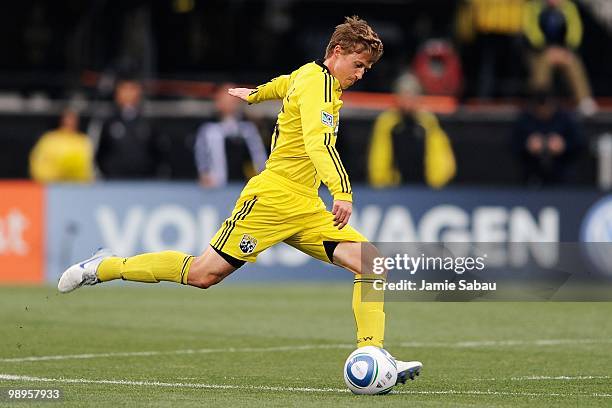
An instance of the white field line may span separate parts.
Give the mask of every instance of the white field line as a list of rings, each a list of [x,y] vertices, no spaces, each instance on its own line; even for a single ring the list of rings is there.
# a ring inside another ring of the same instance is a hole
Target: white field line
[[[564,376],[534,376],[512,377],[508,380],[517,381],[544,380],[558,380],[567,381],[580,380],[603,379],[608,379],[612,378],[609,376],[589,375],[568,376],[562,375]],[[502,378],[473,378],[472,381],[497,381],[502,380]]]
[[[75,384],[125,385],[131,386],[154,387],[185,388],[208,389],[235,390],[260,391],[287,392],[322,393],[348,393],[348,389],[326,388],[292,387],[216,384],[186,383],[176,383],[153,381],[143,381],[108,379],[59,378],[34,377],[30,376],[5,374],[0,374],[0,381],[46,382],[54,383]],[[428,391],[410,390],[412,391],[392,391],[396,394],[429,395],[482,395],[486,396],[497,395],[507,396],[550,397],[588,397],[611,398],[612,394],[598,393],[585,394],[565,393],[532,393],[510,392],[487,390],[483,391],[473,390],[450,390]]]
[[[400,343],[401,346],[406,347],[430,347],[453,348],[466,348],[489,347],[495,347],[530,346],[549,346],[566,345],[589,344],[607,344],[612,343],[612,339],[608,338],[603,339],[546,339],[524,340],[498,340],[464,341],[451,343],[439,342],[406,342]]]
[[[94,353],[63,355],[56,355],[0,358],[0,363],[29,362],[60,360],[105,358],[124,357],[145,357],[167,355],[204,354],[209,353],[282,352],[301,351],[325,349],[354,349],[354,344],[312,344],[306,345],[267,347],[242,347],[187,349],[160,351],[122,352]],[[574,345],[583,344],[605,344],[612,343],[612,339],[541,339],[539,340],[505,340],[497,341],[493,340],[452,342],[402,342],[397,345],[401,347],[428,348],[466,348],[489,347],[536,346]]]
[[[235,347],[223,348],[185,349],[165,351],[120,352],[96,353],[65,355],[36,356],[16,358],[1,358],[0,362],[31,362],[55,360],[82,359],[104,358],[111,357],[144,357],[166,355],[173,355],[196,354],[219,353],[273,352],[292,351],[298,351],[324,349],[352,349],[356,346],[349,344],[323,344],[321,345],[298,345],[294,346],[260,347],[262,348],[253,347],[233,348]]]
[[[516,381],[529,380],[577,380],[600,379],[610,379],[610,376],[593,376],[590,375],[586,376],[535,376],[517,377],[513,377],[510,379]]]

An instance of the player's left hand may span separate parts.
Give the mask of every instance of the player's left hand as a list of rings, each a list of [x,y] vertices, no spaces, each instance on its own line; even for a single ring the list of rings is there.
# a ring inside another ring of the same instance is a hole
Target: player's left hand
[[[348,201],[339,200],[335,200],[333,204],[332,213],[334,216],[334,226],[338,226],[338,229],[342,229],[348,222],[352,213],[352,203]]]
[[[237,97],[247,102],[247,98],[252,91],[254,91],[254,89],[244,88],[232,88],[228,89],[228,94],[232,96]]]

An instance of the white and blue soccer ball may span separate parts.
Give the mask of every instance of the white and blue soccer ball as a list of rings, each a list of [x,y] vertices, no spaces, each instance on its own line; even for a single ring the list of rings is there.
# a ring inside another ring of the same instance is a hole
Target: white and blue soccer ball
[[[394,358],[384,349],[373,346],[366,346],[357,349],[350,354],[346,361],[343,374],[346,385],[354,394],[365,394],[369,395],[378,394],[385,394],[391,391],[397,380],[397,367]]]

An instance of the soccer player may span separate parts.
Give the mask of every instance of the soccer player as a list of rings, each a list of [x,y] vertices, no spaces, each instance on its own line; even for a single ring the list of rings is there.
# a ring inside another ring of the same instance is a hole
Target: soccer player
[[[378,252],[368,240],[348,224],[352,209],[352,190],[348,175],[335,148],[339,119],[339,111],[342,106],[341,93],[362,78],[383,53],[383,45],[378,36],[364,20],[352,16],[336,27],[327,47],[324,60],[307,63],[288,75],[282,75],[255,89],[233,88],[227,92],[252,104],[274,99],[282,100],[282,108],[278,116],[271,143],[272,150],[264,171],[250,180],[243,190],[230,217],[226,219],[203,253],[197,257],[174,251],[143,254],[126,258],[115,257],[102,250],[89,259],[68,268],[61,277],[58,286],[59,292],[69,292],[81,286],[119,279],[143,282],[171,281],[206,289],[218,283],[246,262],[254,262],[258,254],[274,244],[284,242],[317,259],[340,266],[355,273],[352,304],[357,328],[357,345],[383,347],[385,317],[382,296],[366,302],[361,295],[372,289],[373,282],[381,277],[362,269]],[[418,375],[422,365],[419,361],[406,362],[397,361],[399,383]],[[327,186],[334,200],[332,211],[327,211],[317,192],[321,181]]]

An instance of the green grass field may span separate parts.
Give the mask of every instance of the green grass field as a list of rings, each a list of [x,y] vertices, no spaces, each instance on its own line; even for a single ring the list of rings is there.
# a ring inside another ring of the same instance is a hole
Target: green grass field
[[[402,359],[420,359],[424,364],[423,374],[415,381],[395,388],[392,394],[384,396],[354,396],[346,391],[341,374],[344,361],[353,348],[354,322],[350,308],[351,284],[290,284],[278,285],[229,284],[205,291],[183,287],[135,285],[86,288],[61,296],[52,288],[0,288],[0,388],[61,388],[65,394],[61,406],[279,406],[319,406],[532,407],[608,407],[612,405],[612,303],[388,303],[387,308],[386,349]],[[0,401],[5,406],[26,406]]]

